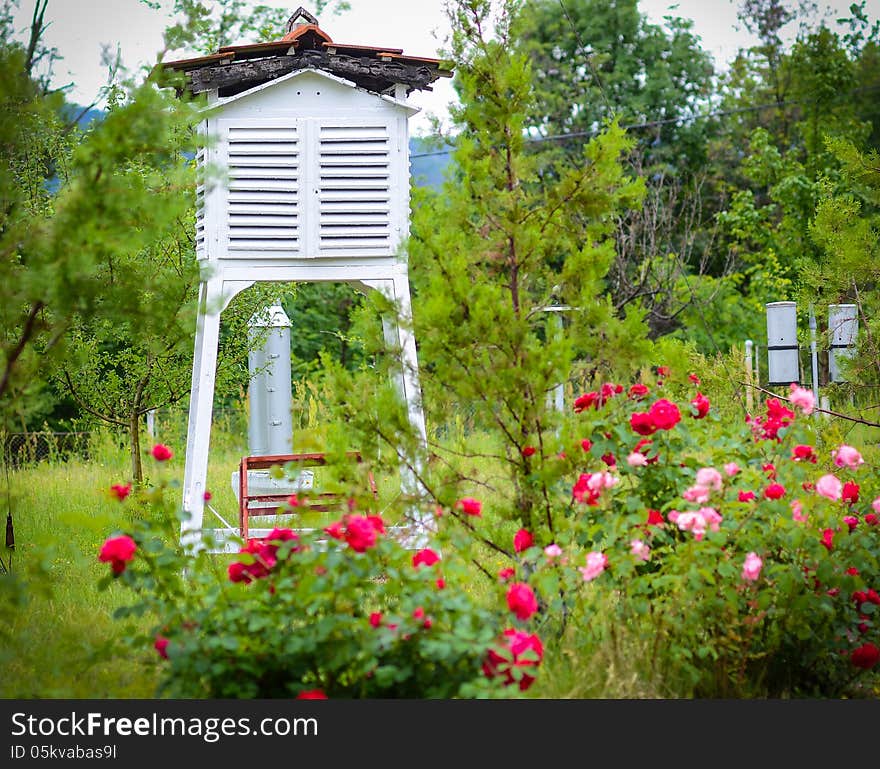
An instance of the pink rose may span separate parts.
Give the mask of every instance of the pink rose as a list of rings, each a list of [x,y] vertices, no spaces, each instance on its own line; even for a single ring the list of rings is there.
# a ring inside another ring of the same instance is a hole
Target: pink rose
[[[536,598],[533,591],[529,585],[525,583],[514,583],[509,588],[506,596],[509,609],[514,613],[519,620],[527,620],[536,612],[538,607]]]
[[[732,477],[741,471],[739,467],[736,462],[725,463],[723,467],[725,472],[728,477]]]
[[[865,462],[858,450],[850,446],[844,444],[832,451],[832,455],[834,463],[837,467],[845,467],[854,468]]]
[[[689,488],[682,493],[682,497],[686,500],[695,503],[702,504],[708,501],[710,496],[710,491],[708,488],[698,485],[696,485]]]
[[[584,581],[590,581],[596,578],[604,571],[607,566],[608,561],[607,556],[603,553],[593,551],[587,554],[585,567],[578,567],[582,574]]]
[[[154,459],[161,462],[166,461],[172,458],[173,454],[170,448],[163,444],[157,444],[152,447],[151,452],[150,452]]]
[[[793,500],[790,504],[792,511],[792,516],[794,520],[800,522],[804,522],[807,520],[807,516],[803,512],[803,508],[802,503],[798,500]]]
[[[720,491],[722,487],[723,480],[721,474],[715,469],[708,466],[697,471],[696,478],[696,484],[705,488]]]
[[[755,552],[749,552],[746,557],[743,565],[742,574],[742,579],[749,581],[755,581],[758,579],[763,563],[761,558]]]
[[[835,501],[841,499],[842,489],[842,485],[840,480],[832,474],[825,474],[815,483],[815,489],[818,494],[828,499]]]
[[[872,502],[872,509],[873,509],[875,513],[880,514],[880,497],[876,497]]]
[[[522,552],[530,547],[534,544],[534,539],[531,533],[524,529],[520,529],[516,533],[513,540],[514,548],[517,553]]]
[[[101,549],[98,557],[99,561],[110,563],[114,575],[118,575],[124,572],[127,563],[133,560],[137,546],[133,539],[125,534],[117,537],[107,539]]]
[[[649,560],[650,556],[650,547],[641,540],[635,539],[630,542],[630,552],[638,559],[645,561]]]
[[[468,515],[475,516],[481,516],[482,504],[480,501],[470,497],[460,499],[456,504],[455,507]]]
[[[646,466],[648,463],[647,457],[643,454],[634,450],[627,457],[627,464],[632,467],[639,467]]]
[[[562,549],[556,544],[554,543],[549,545],[544,548],[544,554],[548,559],[552,559],[558,557],[562,555]]]
[[[801,409],[802,413],[807,415],[811,414],[814,408],[814,396],[812,391],[801,387],[793,382],[790,387],[791,392],[789,398],[790,402],[795,406]]]

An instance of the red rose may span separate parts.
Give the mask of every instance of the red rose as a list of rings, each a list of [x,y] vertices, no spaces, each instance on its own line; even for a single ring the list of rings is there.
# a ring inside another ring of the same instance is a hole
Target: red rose
[[[536,598],[532,589],[527,583],[514,583],[509,588],[507,594],[507,603],[510,610],[516,615],[519,620],[526,620],[536,612],[538,607]]]
[[[822,545],[830,552],[833,548],[833,541],[834,531],[829,528],[825,528],[822,533]]]
[[[169,643],[169,639],[162,636],[158,636],[155,640],[154,647],[159,655],[164,659],[168,659],[167,651],[167,647]]]
[[[665,377],[669,375],[669,370],[668,366],[662,365],[657,367],[657,375]]]
[[[698,385],[700,384],[700,380],[698,376],[693,373],[688,374],[688,379],[692,382]]]
[[[870,513],[864,516],[864,522],[869,525],[877,525],[880,520],[877,515],[873,513]]]
[[[650,406],[649,413],[652,422],[656,429],[665,430],[671,430],[681,419],[681,415],[677,406],[666,399],[660,399]]]
[[[777,473],[775,465],[771,463],[766,463],[762,465],[762,469],[767,477],[771,480],[776,480]]]
[[[368,515],[367,519],[371,524],[374,528],[377,534],[382,535],[386,534],[386,530],[385,528],[383,519],[377,515]]]
[[[101,548],[98,559],[102,562],[110,562],[114,575],[120,575],[126,568],[126,563],[133,560],[137,545],[132,538],[126,535],[116,537],[107,539]]]
[[[599,394],[596,392],[589,392],[578,397],[574,403],[574,412],[579,413],[591,407],[598,407]]]
[[[355,552],[364,552],[375,545],[377,537],[377,530],[373,522],[364,516],[358,515],[349,515],[346,521],[344,539]]]
[[[747,502],[755,499],[756,495],[751,491],[740,491],[738,495],[738,501],[743,502]]]
[[[515,572],[514,568],[510,567],[501,569],[498,573],[498,577],[500,581],[505,582],[514,576]]]
[[[248,568],[245,564],[236,561],[229,564],[227,568],[228,576],[229,580],[235,583],[240,582],[250,583],[253,579]]]
[[[764,496],[768,499],[774,500],[782,498],[786,492],[785,488],[781,484],[773,483],[764,489]]]
[[[442,578],[438,578],[435,583],[438,589],[444,589],[446,584],[444,579]]]
[[[306,690],[302,691],[297,695],[296,699],[300,700],[313,699],[319,699],[324,700],[328,699],[326,694],[320,689],[315,689],[311,690]]]
[[[534,680],[534,676],[525,673],[526,670],[533,669],[540,663],[543,656],[543,646],[537,635],[531,635],[519,630],[509,628],[504,631],[501,646],[495,649],[490,649],[482,666],[483,674],[490,678],[503,677],[506,685],[517,683],[521,691],[528,689]],[[521,675],[515,676],[513,670],[518,670]]]
[[[691,413],[691,417],[699,419],[704,418],[710,409],[710,401],[702,393],[698,392],[695,398],[690,402],[696,411]]]
[[[382,614],[379,612],[372,612],[369,616],[369,622],[372,627],[377,628],[381,625],[382,621]]]
[[[520,529],[516,533],[513,540],[515,552],[521,552],[529,548],[535,543],[531,533],[524,529]]]
[[[332,538],[340,540],[344,538],[344,529],[343,524],[339,521],[337,521],[324,528],[324,532],[328,534]]]
[[[615,455],[611,452],[607,452],[606,454],[602,455],[601,459],[607,466],[612,467],[616,467],[616,460]]]
[[[529,457],[533,456],[536,452],[536,448],[532,446],[525,446],[521,452],[523,457]]]
[[[467,497],[461,499],[456,503],[455,507],[468,515],[477,516],[481,516],[482,503],[474,498]]]
[[[857,648],[852,651],[850,657],[851,663],[856,667],[867,670],[873,668],[880,659],[880,649],[872,643],[868,642]]]
[[[817,463],[817,458],[813,446],[800,444],[792,448],[792,458],[796,461],[809,461],[813,463]]]
[[[659,526],[665,523],[662,513],[660,511],[653,509],[648,509],[648,515],[647,524],[652,525]]]
[[[119,501],[123,501],[130,493],[132,488],[131,482],[126,484],[115,484],[110,487],[112,493]]]
[[[634,412],[630,417],[630,424],[632,429],[639,435],[647,436],[656,432],[657,428],[650,413],[646,412]]]
[[[440,556],[436,552],[429,548],[425,548],[417,552],[412,559],[413,566],[416,567],[423,564],[427,566],[431,566],[440,560]]]
[[[158,461],[165,461],[172,458],[173,454],[170,448],[163,444],[157,444],[152,447],[150,454]]]
[[[642,383],[636,383],[630,387],[628,393],[629,397],[635,400],[641,399],[643,397],[648,394],[649,390],[647,386]]]
[[[582,451],[589,452],[592,447],[592,442],[588,439],[582,439],[581,443]]]
[[[852,481],[848,481],[843,486],[841,496],[842,500],[847,501],[851,504],[857,503],[859,499],[859,493],[860,489],[859,485]]]

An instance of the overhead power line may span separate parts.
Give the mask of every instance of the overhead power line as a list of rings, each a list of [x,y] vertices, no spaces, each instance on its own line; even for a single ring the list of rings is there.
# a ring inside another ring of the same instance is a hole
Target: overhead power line
[[[621,127],[625,130],[634,130],[719,117],[724,117],[749,112],[799,105],[808,102],[789,100],[791,101],[774,102],[751,106],[691,115],[686,115],[630,124]],[[589,130],[526,138],[530,142],[563,141],[568,139],[594,137],[598,134],[599,130]],[[425,157],[448,154],[454,151],[454,147],[442,150],[410,154],[411,158]],[[880,90],[880,85],[860,87],[844,93],[843,96],[849,96],[858,93],[870,92]]]

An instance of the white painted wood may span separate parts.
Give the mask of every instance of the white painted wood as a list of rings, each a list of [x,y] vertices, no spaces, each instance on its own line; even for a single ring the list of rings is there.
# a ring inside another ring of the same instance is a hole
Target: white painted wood
[[[397,382],[411,421],[426,446],[406,258],[400,251],[409,229],[409,182],[408,117],[419,111],[405,102],[406,88],[396,88],[394,97],[372,93],[336,76],[316,70],[300,70],[226,99],[211,91],[201,131],[213,140],[197,159],[205,169],[222,168],[220,180],[209,173],[197,192],[197,255],[202,268],[201,302],[195,347],[183,496],[183,509],[190,516],[181,529],[181,541],[200,546],[209,448],[220,315],[234,295],[256,282],[349,282],[383,291],[397,306],[401,317],[384,319],[387,343],[402,356]],[[433,521],[414,510],[415,525],[400,533],[409,546],[423,546]],[[419,458],[409,458],[416,472],[402,473],[403,493],[418,493]],[[224,531],[220,536],[225,542],[234,532]]]

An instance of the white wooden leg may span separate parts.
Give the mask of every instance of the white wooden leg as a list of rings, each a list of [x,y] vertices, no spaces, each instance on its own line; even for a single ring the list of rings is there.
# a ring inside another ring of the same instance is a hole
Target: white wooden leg
[[[202,533],[204,504],[217,358],[222,295],[222,280],[212,279],[202,284],[200,292],[200,302],[195,343],[188,426],[183,495],[183,510],[188,515],[181,525],[181,544],[198,548],[202,546]]]
[[[411,326],[411,303],[408,278],[404,271],[389,280],[374,281],[367,284],[394,302],[398,315],[382,317],[383,329],[386,345],[392,350],[400,352],[400,366],[395,373],[395,384],[407,407],[409,421],[419,437],[423,456],[427,453],[427,436],[419,380],[416,341]],[[404,544],[408,547],[419,548],[427,545],[429,536],[434,528],[433,516],[415,506],[406,513],[414,525]],[[401,476],[401,487],[404,494],[416,496],[424,492],[417,478],[423,469],[420,457],[410,457],[402,467]]]

